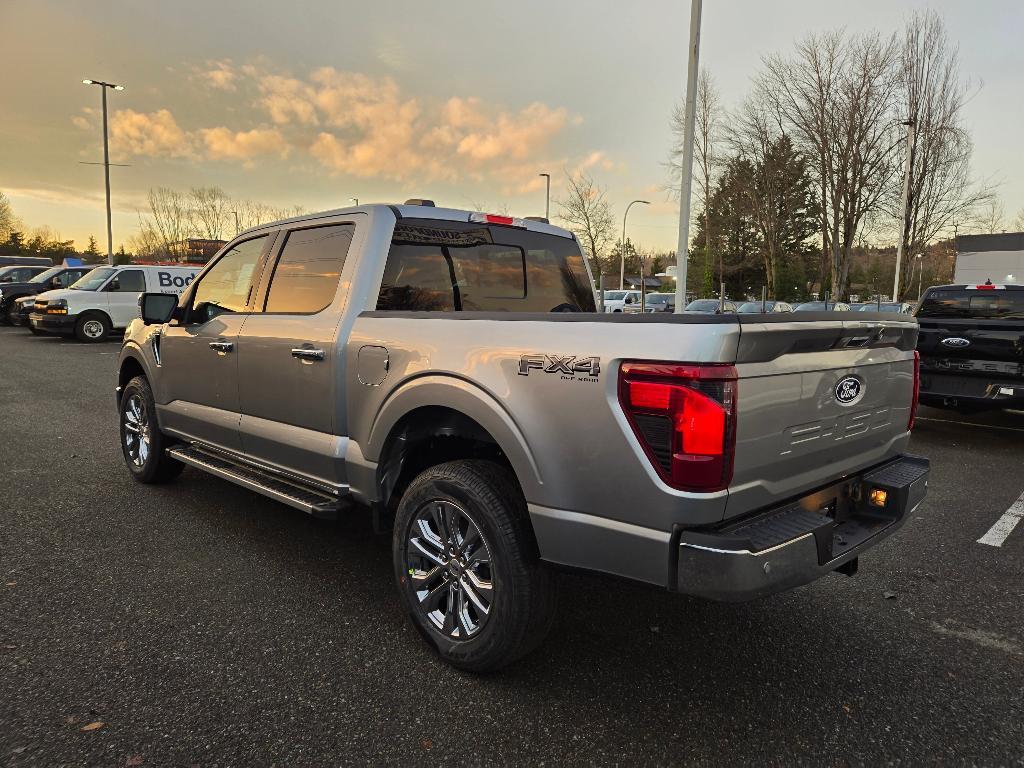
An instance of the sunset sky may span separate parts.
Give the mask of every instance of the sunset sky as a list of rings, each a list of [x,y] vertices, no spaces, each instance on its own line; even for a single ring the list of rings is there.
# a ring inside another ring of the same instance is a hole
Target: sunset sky
[[[689,2],[400,2],[301,2],[268,3],[131,0],[0,0],[7,77],[0,109],[0,186],[28,228],[45,224],[82,246],[90,233],[104,244],[102,168],[80,162],[102,160],[98,88],[80,84],[87,77],[123,83],[127,90],[110,94],[112,160],[130,165],[112,169],[115,248],[133,234],[149,187],[217,185],[233,196],[314,210],[348,205],[348,198],[392,202],[419,195],[453,207],[509,208],[516,215],[543,214],[543,171],[553,174],[552,197],[559,197],[565,172],[586,167],[607,190],[617,216],[633,197],[652,200],[650,208],[634,207],[629,220],[631,237],[648,248],[675,248],[677,205],[664,194],[669,114],[684,90]],[[935,7],[961,48],[963,74],[984,83],[968,108],[977,176],[998,179],[1009,222],[1024,205],[1024,100],[1022,96],[1024,5],[1020,0],[909,2],[902,0],[814,1],[710,0],[705,3],[702,63],[715,77],[728,107],[741,101],[763,54],[789,51],[796,37],[834,27],[896,29],[913,8]]]

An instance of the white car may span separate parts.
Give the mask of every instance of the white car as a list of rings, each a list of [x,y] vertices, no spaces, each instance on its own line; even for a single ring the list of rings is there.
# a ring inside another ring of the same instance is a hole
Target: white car
[[[124,329],[139,313],[138,301],[141,294],[147,292],[181,294],[201,270],[201,266],[164,266],[123,265],[97,267],[66,289],[51,290],[35,296],[34,310],[28,318],[33,333],[74,333],[79,340],[86,342],[98,342],[106,338],[113,329]]]
[[[640,311],[641,293],[639,290],[606,290],[604,296],[604,311],[608,313],[630,311]]]

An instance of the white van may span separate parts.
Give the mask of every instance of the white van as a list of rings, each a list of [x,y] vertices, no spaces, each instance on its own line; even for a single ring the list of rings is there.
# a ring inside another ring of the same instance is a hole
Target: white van
[[[181,294],[201,270],[202,266],[155,266],[129,265],[96,267],[66,289],[53,290],[37,295],[33,311],[28,318],[33,333],[74,333],[80,341],[97,342],[106,338],[113,329],[123,329],[139,315],[138,300],[143,291]]]

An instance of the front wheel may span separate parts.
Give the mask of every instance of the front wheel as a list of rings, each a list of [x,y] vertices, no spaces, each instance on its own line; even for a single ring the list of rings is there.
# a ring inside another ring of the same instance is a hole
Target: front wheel
[[[151,389],[145,377],[139,376],[134,378],[125,386],[120,403],[120,429],[121,445],[125,463],[135,479],[147,484],[167,482],[178,476],[185,466],[165,454],[169,439],[160,432],[156,419],[156,408]]]
[[[100,342],[106,339],[111,329],[111,322],[103,313],[88,313],[80,317],[76,322],[74,332],[79,341],[90,343]]]
[[[547,634],[554,616],[555,592],[551,571],[540,561],[522,493],[508,469],[488,461],[455,461],[428,468],[413,481],[401,499],[396,516],[393,543],[394,566],[399,587],[414,625],[445,661],[468,671],[483,672],[506,666],[535,648]]]

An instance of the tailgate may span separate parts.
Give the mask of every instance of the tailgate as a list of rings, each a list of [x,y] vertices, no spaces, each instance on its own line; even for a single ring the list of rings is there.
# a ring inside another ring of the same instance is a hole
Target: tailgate
[[[743,320],[737,359],[738,384],[735,468],[725,515],[731,518],[791,498],[877,464],[901,452],[906,445],[914,382],[914,351],[918,328],[915,319],[881,315],[847,320],[830,313],[819,313],[805,319],[751,317]]]
[[[921,354],[922,371],[949,372],[990,377],[994,374],[1002,378],[1024,378],[1024,320],[997,320],[938,318],[933,319],[921,318],[918,348]]]

